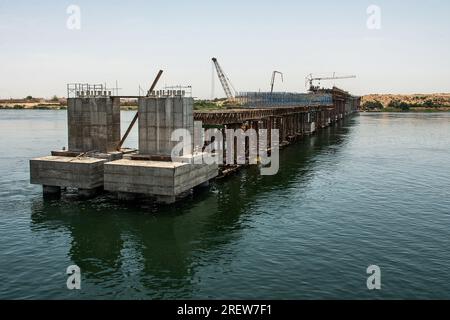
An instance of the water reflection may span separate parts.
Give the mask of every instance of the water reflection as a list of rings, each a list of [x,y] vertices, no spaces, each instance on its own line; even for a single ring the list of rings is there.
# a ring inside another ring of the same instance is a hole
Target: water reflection
[[[251,214],[251,204],[271,191],[287,188],[300,180],[308,181],[316,156],[323,152],[339,152],[339,147],[344,143],[352,124],[358,118],[352,118],[341,125],[326,129],[314,137],[306,138],[297,144],[282,150],[280,156],[281,170],[277,176],[261,177],[256,167],[241,171],[237,176],[218,181],[212,186],[210,192],[202,192],[174,206],[157,207],[150,203],[123,204],[106,195],[89,201],[66,198],[56,201],[35,200],[32,205],[31,229],[35,232],[43,232],[68,233],[71,239],[68,254],[70,260],[81,268],[84,278],[95,283],[110,279],[115,287],[140,286],[153,297],[164,298],[164,294],[168,289],[177,292],[177,297],[189,297],[195,289],[195,273],[198,268],[208,264],[214,259],[223,259],[229,262],[233,259],[227,247],[245,232],[246,228],[242,215]]]

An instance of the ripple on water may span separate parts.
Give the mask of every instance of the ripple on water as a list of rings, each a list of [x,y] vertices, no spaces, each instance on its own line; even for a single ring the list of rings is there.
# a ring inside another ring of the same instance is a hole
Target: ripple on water
[[[450,298],[450,277],[446,271],[450,261],[450,236],[450,174],[448,170],[450,138],[450,114],[373,114],[354,117],[341,125],[307,138],[280,153],[280,173],[274,177],[261,177],[255,169],[245,170],[233,177],[216,182],[211,191],[186,200],[174,207],[159,207],[150,203],[122,204],[107,196],[84,202],[71,195],[59,201],[42,201],[40,187],[28,185],[28,159],[46,154],[65,141],[66,112],[31,111],[22,113],[0,112],[0,132],[8,150],[15,150],[16,157],[0,153],[0,272],[2,279],[0,298],[141,299],[186,298],[330,298],[374,298],[365,287],[367,265],[376,264],[382,268],[383,289],[375,298]],[[65,270],[71,263],[82,268],[82,292],[67,292]],[[128,123],[134,114],[125,112],[121,115]],[[136,142],[136,131],[130,139]]]

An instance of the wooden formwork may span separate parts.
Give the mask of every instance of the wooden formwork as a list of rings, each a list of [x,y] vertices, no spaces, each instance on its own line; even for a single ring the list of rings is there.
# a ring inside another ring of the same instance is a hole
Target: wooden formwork
[[[257,133],[259,129],[267,129],[269,138],[268,145],[271,146],[271,133],[273,129],[279,129],[279,143],[281,147],[293,142],[306,134],[310,134],[313,130],[319,130],[335,122],[349,114],[359,109],[360,98],[352,97],[346,92],[337,88],[326,91],[333,94],[333,105],[316,106],[306,107],[308,106],[275,107],[255,109],[249,108],[245,109],[241,108],[207,111],[194,111],[194,120],[202,122],[204,126],[212,126],[221,128],[225,145],[226,137],[225,130],[230,129],[244,129],[242,130],[255,129]],[[232,172],[238,169],[239,165],[224,165],[221,169],[222,173],[227,173]],[[225,149],[224,151],[224,160],[225,158]]]

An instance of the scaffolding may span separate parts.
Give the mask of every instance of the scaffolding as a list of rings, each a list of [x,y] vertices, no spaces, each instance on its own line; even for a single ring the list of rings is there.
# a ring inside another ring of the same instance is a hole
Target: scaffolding
[[[290,106],[288,107],[307,106],[333,106],[333,97],[331,93],[306,93],[272,92],[239,92],[235,99],[240,106],[251,108],[279,107],[283,107]]]

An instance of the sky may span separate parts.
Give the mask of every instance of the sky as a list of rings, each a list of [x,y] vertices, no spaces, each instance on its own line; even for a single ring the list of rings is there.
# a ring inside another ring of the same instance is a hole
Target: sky
[[[148,89],[158,70],[165,70],[159,85],[192,85],[194,97],[202,98],[221,97],[225,95],[216,76],[212,90],[213,76],[211,58],[216,57],[237,91],[269,91],[272,70],[284,72],[284,82],[278,81],[275,86],[276,91],[305,92],[305,76],[311,73],[315,75],[357,75],[356,79],[322,82],[324,86],[336,85],[358,95],[373,93],[425,93],[450,92],[450,0],[417,1],[413,0],[359,0],[277,1],[193,0],[189,1],[99,0],[46,1],[0,0],[0,98],[22,98],[29,95],[40,97],[66,96],[66,84],[75,82],[115,84],[117,79],[122,95],[138,95],[140,86]],[[79,21],[74,11],[67,12],[72,4],[79,8]],[[374,4],[380,11],[371,11]]]

